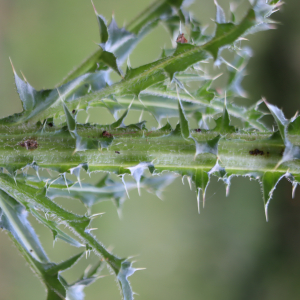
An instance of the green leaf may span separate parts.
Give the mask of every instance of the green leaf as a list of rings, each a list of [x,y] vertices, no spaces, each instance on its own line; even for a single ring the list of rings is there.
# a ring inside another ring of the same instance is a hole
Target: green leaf
[[[118,120],[110,125],[109,127],[112,129],[118,128],[120,126],[125,127],[124,123],[123,122],[126,117],[127,117],[130,107],[129,108],[125,110],[125,111]]]
[[[165,67],[165,71],[169,74],[170,79],[172,80],[175,73],[177,72],[184,71],[190,66],[200,61],[207,59],[208,57],[205,51],[198,49],[198,47],[187,43],[185,44],[181,43],[177,43],[177,47],[175,51],[171,57],[178,58],[175,60],[174,58],[174,63],[170,63]],[[183,55],[186,53],[191,53],[188,55]]]
[[[52,276],[57,276],[60,271],[63,271],[68,269],[72,267],[79,259],[82,256],[83,252],[82,252],[58,264],[53,264],[52,262],[51,266],[46,269],[46,271],[47,275]]]
[[[153,3],[147,8],[134,20],[127,25],[127,29],[131,32],[131,38],[125,40],[124,38],[121,43],[115,44],[113,50],[109,50],[118,58],[119,64],[122,64],[135,47],[142,39],[147,34],[157,26],[160,20],[167,21],[169,17],[173,16],[174,12],[171,6],[173,6],[172,1],[165,0],[161,0]],[[101,69],[106,69],[102,65],[102,51],[100,48],[91,55],[76,68],[60,83],[63,84],[83,74]],[[108,35],[111,34],[114,28],[119,32],[122,38],[122,32],[128,38],[128,31],[119,28],[113,24],[107,27],[105,19],[96,13],[100,31],[100,41],[102,44],[108,42]]]
[[[154,84],[166,80],[165,70],[168,70],[169,74],[174,74],[174,71],[184,69],[196,63],[200,60],[204,60],[204,50],[215,53],[222,47],[231,44],[246,32],[249,28],[255,24],[255,16],[253,10],[250,10],[244,19],[238,25],[234,25],[230,30],[217,30],[217,34],[214,38],[204,45],[198,46],[183,44],[177,48],[173,55],[135,69],[129,69],[126,74],[125,79],[114,85],[105,88],[98,92],[92,93],[86,96],[80,98],[76,98],[67,106],[70,108],[76,107],[80,102],[80,107],[86,107],[91,101],[100,100],[113,94],[117,95],[132,94],[138,95],[142,91]],[[61,110],[58,105],[48,109],[41,113],[40,118],[43,118],[44,115],[49,117]],[[223,23],[218,26],[224,25]]]
[[[67,299],[72,300],[83,300],[84,296],[83,289],[87,286],[93,283],[99,278],[100,278],[99,274],[102,269],[104,263],[100,261],[100,262],[96,264],[94,268],[90,270],[87,274],[85,274],[78,280],[70,285],[67,284],[59,274],[59,278],[62,283],[65,287],[67,291]]]
[[[226,108],[226,106],[224,106],[223,114],[222,117],[221,117],[216,120],[215,119],[216,125],[216,126],[213,130],[222,134],[227,134],[235,132],[235,127],[230,125],[230,121],[228,112]]]
[[[64,102],[63,105],[63,106],[65,114],[68,127],[69,131],[71,132],[75,132],[76,128],[76,122],[72,115],[65,104]]]
[[[190,133],[188,121],[185,115],[185,113],[181,103],[180,98],[178,100],[178,106],[179,116],[181,132],[183,138],[188,139],[190,137]]]
[[[60,239],[71,245],[76,247],[80,247],[85,246],[79,242],[75,239],[70,236],[60,229],[59,230],[59,225],[57,222],[49,220],[43,217],[33,209],[30,210],[30,211],[33,216],[47,227],[53,232],[53,237],[55,242],[56,239]]]
[[[101,55],[101,61],[106,65],[111,68],[122,77],[122,74],[120,69],[118,65],[116,56],[112,53],[107,51],[103,51]]]
[[[285,175],[282,175],[282,173],[273,171],[274,172],[266,172],[264,173],[261,181],[263,196],[263,198],[265,210],[266,221],[268,221],[268,208],[271,198],[272,200],[273,193],[278,183]]]
[[[247,93],[244,90],[241,84],[242,81],[246,73],[245,68],[248,62],[250,57],[252,56],[252,52],[250,48],[246,47],[244,47],[244,48],[237,52],[234,59],[232,63],[228,63],[224,60],[222,60],[226,63],[227,63],[229,74],[228,78],[227,95],[229,97],[233,94],[242,97],[247,97]]]
[[[132,270],[131,265],[122,264],[128,260],[118,258],[110,253],[90,234],[87,228],[90,222],[90,218],[83,216],[79,216],[66,211],[57,205],[48,198],[41,194],[37,195],[35,189],[20,182],[16,185],[13,179],[5,174],[0,174],[0,181],[2,189],[17,198],[21,202],[26,202],[29,198],[32,203],[41,209],[46,212],[50,211],[66,224],[81,237],[82,240],[97,252],[102,255],[117,276],[122,270],[122,274],[126,274],[126,276],[121,276],[122,284],[119,278],[119,280],[124,297],[130,294],[130,286],[127,278]],[[66,290],[60,286],[59,294],[63,296]],[[57,285],[57,280],[52,275],[51,279],[55,280],[55,285]],[[127,298],[128,300],[132,300],[132,298]],[[22,246],[20,251],[23,251]]]
[[[197,195],[198,212],[200,213],[200,194],[202,190],[203,206],[204,208],[205,204],[205,200],[206,190],[208,186],[209,182],[209,177],[207,172],[202,169],[198,168],[197,168],[193,174],[192,176],[192,180],[194,181],[196,187]]]
[[[204,49],[210,52],[215,60],[217,59],[220,48],[231,44],[235,42],[239,38],[250,28],[255,25],[255,21],[256,19],[254,10],[250,9],[248,13],[238,26],[232,23],[217,24],[215,35],[213,39],[205,45],[204,44]]]
[[[218,135],[216,137],[210,140],[203,142],[198,142],[198,141],[194,139],[196,146],[196,150],[195,157],[199,155],[199,154],[210,153],[216,155],[218,154],[218,144],[221,137],[222,136]]]
[[[264,101],[266,105],[270,111],[275,120],[282,138],[286,143],[287,139],[286,134],[286,129],[289,123],[289,122],[285,117],[282,111],[277,107],[269,103],[265,100]]]
[[[213,81],[214,80],[207,80],[194,94],[194,95],[196,98],[200,98],[205,100],[209,102],[214,99],[215,95],[215,93],[209,90],[211,85]]]
[[[287,128],[289,134],[294,135],[299,135],[300,133],[300,116],[298,116],[292,120],[291,121],[288,126],[288,130]]]
[[[282,139],[283,140],[285,145],[285,149],[283,153],[282,158],[278,163],[276,166],[276,168],[281,164],[285,162],[290,161],[297,159],[300,159],[300,148],[298,145],[294,145],[288,138],[287,132],[290,121],[286,119],[283,113],[280,109],[273,105],[265,101],[265,103],[269,109],[275,120]]]
[[[118,208],[120,207],[127,197],[127,192],[135,188],[137,186],[133,183],[127,183],[125,188],[123,183],[119,182],[115,182],[110,179],[106,179],[104,186],[100,186],[83,183],[81,184],[75,184],[70,187],[62,189],[52,188],[50,187],[47,191],[47,195],[50,199],[54,199],[58,197],[64,197],[76,199],[80,200],[84,204],[88,207],[90,207],[97,203],[102,201],[106,201],[112,199]]]
[[[129,169],[131,174],[135,180],[136,181],[139,194],[140,194],[140,187],[142,176],[145,176],[145,172],[148,171],[150,171],[151,175],[154,172],[155,168],[152,162],[141,162],[137,165],[132,167],[127,168]]]
[[[222,8],[217,2],[217,0],[214,0],[214,3],[216,7],[216,19],[215,21],[219,24],[226,23],[226,19],[224,10]]]
[[[56,89],[50,90],[45,90],[37,91],[28,83],[20,78],[13,69],[14,73],[16,86],[23,106],[23,112],[14,114],[13,115],[0,120],[0,124],[10,125],[21,124],[34,118],[39,119],[38,115],[52,105],[61,106],[57,103],[63,99],[66,103],[89,93],[90,89],[96,91],[106,86],[105,74],[103,72],[99,72],[92,74],[85,74],[63,85]],[[47,119],[51,116],[48,116],[44,119]]]
[[[2,228],[9,231],[27,253],[30,253],[30,255],[41,262],[48,262],[48,259],[42,247],[38,237],[35,232],[30,223],[28,222],[27,217],[28,213],[23,205],[19,204],[17,201],[2,190],[0,190],[0,228]]]
[[[123,294],[123,299],[126,300],[132,300],[133,298],[133,293],[130,284],[128,280],[128,277],[132,275],[135,271],[136,270],[132,267],[132,263],[127,261],[123,261],[121,264],[121,267],[117,277],[121,286]]]
[[[99,28],[100,38],[100,42],[102,43],[106,43],[108,39],[109,35],[108,34],[107,24],[105,18],[103,16],[99,15],[95,7],[93,1],[92,3],[97,19]]]

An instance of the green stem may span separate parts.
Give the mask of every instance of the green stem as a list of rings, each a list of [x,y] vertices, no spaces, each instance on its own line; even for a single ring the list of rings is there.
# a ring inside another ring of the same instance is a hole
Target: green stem
[[[104,129],[108,130],[114,137],[109,148],[81,151],[74,153],[75,141],[68,133],[56,132],[52,127],[42,133],[37,133],[36,129],[30,128],[20,134],[16,134],[20,127],[9,127],[10,133],[4,127],[0,127],[0,165],[13,171],[35,162],[41,167],[54,169],[60,172],[66,172],[82,163],[88,163],[89,171],[103,170],[119,173],[130,172],[126,168],[136,165],[143,161],[154,161],[157,169],[166,170],[193,170],[201,168],[211,169],[217,160],[215,155],[207,153],[200,154],[195,157],[196,148],[193,139],[186,140],[180,136],[167,136],[170,132],[156,131],[152,132],[120,129],[110,130],[102,126],[83,126],[77,125],[77,133],[81,136],[100,143],[106,139],[101,136]],[[243,134],[239,133],[230,134],[220,140],[218,148],[218,155],[221,165],[225,167],[227,172],[236,171],[252,171],[263,172],[273,170],[280,160],[285,146],[282,141],[269,139],[270,133],[259,133],[255,132]],[[191,133],[198,143],[203,143],[215,137],[217,132],[209,132]],[[299,174],[299,161],[291,161],[280,165],[278,171],[284,172],[289,168],[292,173]],[[39,145],[36,150],[28,150],[20,145],[21,141],[34,137]],[[293,136],[293,144],[300,145],[300,136]],[[254,155],[250,152],[258,148],[263,154]],[[53,210],[53,203],[49,201],[49,209]],[[1,134],[1,130],[6,130],[5,134]],[[71,215],[68,220],[72,220]]]

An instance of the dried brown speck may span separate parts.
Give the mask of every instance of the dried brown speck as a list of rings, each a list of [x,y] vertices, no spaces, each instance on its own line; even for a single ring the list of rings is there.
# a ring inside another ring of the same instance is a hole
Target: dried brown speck
[[[197,132],[199,132],[203,131],[199,128],[198,128],[193,131]]]
[[[115,151],[116,154],[120,154],[120,152],[119,151]]]
[[[184,37],[184,33],[182,33],[178,35],[176,42],[179,43],[188,43],[187,39]]]
[[[20,146],[26,148],[28,150],[34,150],[38,148],[38,144],[36,140],[34,139],[28,139],[24,141],[19,143]]]
[[[264,155],[264,151],[262,151],[258,149],[256,149],[249,151],[250,156],[251,155],[256,155],[254,156],[259,155]]]
[[[107,131],[103,131],[101,135],[102,137],[106,137],[111,138],[114,136]]]
[[[31,250],[30,248],[30,252],[33,252],[32,248]]]

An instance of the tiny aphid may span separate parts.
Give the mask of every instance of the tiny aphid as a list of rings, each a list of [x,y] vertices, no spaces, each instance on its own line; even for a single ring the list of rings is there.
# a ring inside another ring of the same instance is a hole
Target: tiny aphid
[[[254,156],[259,155],[264,155],[264,151],[262,151],[258,149],[256,149],[249,151],[250,156],[251,155],[256,155]]]
[[[184,33],[180,33],[182,34],[179,34],[177,38],[176,43],[188,43],[187,39],[184,37]]]
[[[119,151],[115,151],[116,154],[120,154],[120,152]]]
[[[21,145],[19,146],[26,148],[28,150],[34,150],[38,148],[38,144],[36,140],[34,139],[28,139],[18,144]]]
[[[107,131],[103,131],[101,135],[103,137],[111,138],[114,136],[111,134]]]

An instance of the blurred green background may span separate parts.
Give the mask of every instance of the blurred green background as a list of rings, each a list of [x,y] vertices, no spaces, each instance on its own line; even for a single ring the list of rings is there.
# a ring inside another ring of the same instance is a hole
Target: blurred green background
[[[145,300],[180,299],[231,300],[262,299],[300,299],[300,261],[298,257],[300,250],[300,195],[297,191],[295,199],[291,199],[291,185],[284,180],[279,183],[269,209],[269,223],[265,221],[259,183],[241,178],[233,179],[229,197],[225,197],[224,184],[213,178],[208,190],[206,207],[198,216],[195,192],[190,190],[187,182],[178,178],[164,193],[164,202],[143,191],[140,198],[136,192],[131,193],[131,198],[125,202],[122,219],[118,217],[116,210],[111,201],[95,205],[94,211],[107,213],[93,225],[99,228],[95,233],[104,244],[113,248],[115,254],[122,256],[137,255],[135,266],[148,268],[130,277],[137,299]],[[53,87],[75,66],[96,49],[98,38],[97,22],[89,0],[0,0],[0,87],[1,117],[21,110],[21,105],[15,90],[14,81],[8,57],[12,59],[16,69],[22,71],[30,83],[37,89]],[[243,85],[249,93],[249,101],[257,100],[263,95],[272,103],[281,107],[289,118],[299,109],[300,83],[300,20],[298,16],[300,5],[298,0],[289,0],[280,12],[272,17],[282,23],[277,30],[259,33],[250,37],[250,44],[254,52]],[[46,299],[44,287],[34,275],[4,232],[0,232],[0,300],[21,300]],[[113,11],[120,26],[129,21],[152,1],[150,0],[94,0],[97,10],[109,20]],[[162,47],[170,45],[170,39],[161,25],[145,39],[134,51],[130,58],[133,67],[149,62],[159,56]],[[31,219],[50,258],[58,262],[80,251],[58,241],[53,248],[51,233]],[[106,276],[86,289],[87,300],[100,299],[121,299],[113,276]],[[213,0],[196,0],[190,9],[203,22],[211,25],[214,12]],[[69,281],[75,280],[86,265],[96,259],[92,254],[87,261],[83,259],[74,269],[64,274]],[[83,212],[76,201],[61,200],[61,204],[76,212]],[[219,0],[228,12],[229,2]]]

